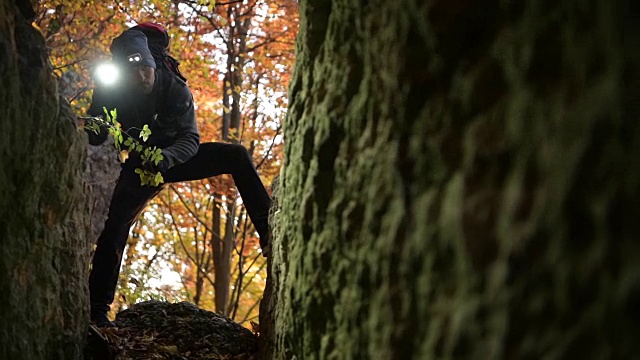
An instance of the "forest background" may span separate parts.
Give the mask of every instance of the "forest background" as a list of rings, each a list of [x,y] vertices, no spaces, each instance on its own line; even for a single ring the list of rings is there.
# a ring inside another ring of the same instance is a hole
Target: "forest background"
[[[178,0],[170,1],[60,1],[38,1],[34,24],[44,35],[60,91],[78,115],[86,115],[94,85],[92,75],[96,65],[110,59],[109,46],[112,40],[127,28],[146,21],[163,24],[171,36],[169,53],[180,61],[180,68],[195,99],[197,123],[202,142],[217,141],[240,143],[250,151],[264,184],[268,186],[279,173],[283,154],[282,122],[287,108],[287,90],[293,65],[295,40],[298,29],[298,5],[296,0],[246,0],[218,2]],[[246,326],[256,318],[266,279],[266,260],[261,255],[257,236],[230,176],[224,176],[166,186],[160,195],[150,202],[131,232],[112,313],[116,313],[137,302],[152,299],[171,301],[189,301],[203,308],[226,315]]]

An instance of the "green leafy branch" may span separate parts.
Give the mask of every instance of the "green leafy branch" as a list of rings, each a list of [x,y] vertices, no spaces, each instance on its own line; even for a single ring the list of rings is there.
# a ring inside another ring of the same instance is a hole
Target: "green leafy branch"
[[[122,129],[121,125],[117,120],[117,113],[116,109],[109,111],[105,108],[103,108],[106,117],[93,117],[83,118],[88,120],[83,127],[99,135],[102,127],[107,129],[109,134],[114,140],[114,145],[118,152],[120,161],[125,163],[129,153],[135,152],[139,154],[142,161],[142,168],[136,168],[135,173],[139,174],[142,185],[158,186],[164,182],[163,175],[159,172],[154,172],[149,169],[151,164],[157,166],[163,159],[161,148],[144,146],[139,140],[132,136],[126,131]],[[140,130],[139,138],[146,142],[151,134],[149,126],[145,124],[142,129],[132,128],[128,130],[135,129]],[[126,141],[124,135],[127,135]]]

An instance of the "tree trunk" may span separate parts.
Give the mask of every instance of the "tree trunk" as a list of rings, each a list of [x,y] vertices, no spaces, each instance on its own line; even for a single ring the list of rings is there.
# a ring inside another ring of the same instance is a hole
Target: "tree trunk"
[[[227,67],[223,87],[223,121],[222,132],[223,140],[235,144],[240,144],[239,136],[242,116],[241,95],[239,90],[242,86],[246,51],[247,34],[250,23],[251,17],[242,18],[238,13],[241,9],[231,6],[228,11],[228,17],[234,19],[234,23],[229,28],[229,37],[227,41]],[[222,252],[216,254],[215,270],[216,276],[215,292],[216,311],[221,314],[229,315],[231,309],[228,305],[230,292],[231,278],[231,261],[232,251],[235,245],[235,233],[234,223],[239,216],[236,210],[236,200],[234,195],[227,195],[227,204],[229,208],[225,222],[225,233],[221,245]]]
[[[640,301],[640,128],[639,7],[630,1],[394,1],[302,0],[296,72],[290,87],[290,106],[285,125],[285,163],[281,180],[280,231],[274,242],[271,272],[276,302],[273,322],[260,325],[274,328],[274,352],[265,358],[288,359],[436,359],[632,359],[640,350],[637,305]]]
[[[29,1],[4,1],[0,7],[0,100],[0,220],[0,347],[0,359],[80,359],[88,322],[88,297],[86,284],[89,253],[90,212],[86,189],[83,184],[82,173],[86,147],[82,132],[77,132],[74,117],[66,101],[58,94],[56,83],[50,72],[44,40],[39,32],[30,25],[34,15]]]
[[[235,201],[228,201],[228,207],[225,225],[225,234],[220,248],[218,252],[219,256],[217,259],[218,261],[215,265],[215,300],[216,310],[219,314],[228,315],[227,305],[229,298],[231,279],[230,271],[231,269],[231,253],[233,249],[235,236],[234,231],[234,225],[233,221],[234,217],[236,204]]]

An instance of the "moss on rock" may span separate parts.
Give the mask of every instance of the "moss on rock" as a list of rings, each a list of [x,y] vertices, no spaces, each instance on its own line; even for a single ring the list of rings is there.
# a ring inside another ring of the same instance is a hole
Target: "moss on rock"
[[[290,106],[285,125],[286,148],[280,188],[279,234],[275,237],[272,273],[275,296],[274,359],[438,358],[499,359],[507,358],[631,358],[639,349],[634,339],[640,323],[631,318],[640,293],[639,219],[640,215],[640,148],[638,46],[640,35],[632,6],[602,1],[378,1],[318,0],[302,1],[296,70],[291,85]]]
[[[29,2],[11,1],[0,4],[0,240],[0,359],[73,359],[81,357],[87,322],[87,278],[89,247],[87,240],[89,213],[81,171],[83,167],[85,147],[81,134],[76,131],[73,113],[57,92],[55,81],[51,75],[43,38],[30,24],[32,13]]]

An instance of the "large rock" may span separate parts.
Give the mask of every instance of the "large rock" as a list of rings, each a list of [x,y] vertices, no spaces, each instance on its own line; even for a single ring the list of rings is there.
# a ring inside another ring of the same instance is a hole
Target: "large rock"
[[[207,360],[254,360],[258,349],[257,336],[247,329],[227,317],[198,308],[195,304],[185,302],[173,303],[152,300],[139,303],[117,314],[115,323],[118,327],[97,329],[93,333],[84,359],[96,360],[103,359],[134,360],[138,359]]]
[[[113,139],[110,136],[105,142],[99,146],[88,146],[84,177],[86,182],[90,189],[91,198],[90,199],[92,212],[91,215],[91,241],[96,242],[103,229],[107,217],[112,195],[121,169],[120,163],[114,145]]]
[[[0,5],[0,300],[0,359],[75,359],[81,357],[88,319],[87,292],[89,209],[86,201],[87,189],[83,186],[82,173],[86,142],[77,130],[71,110],[57,91],[55,81],[51,75],[43,38],[31,25],[32,12],[28,1],[3,1]]]
[[[291,84],[290,109],[285,123],[286,151],[280,191],[280,235],[275,237],[271,270],[276,302],[273,324],[275,330],[273,357],[279,359],[393,359],[536,359],[541,358],[578,359],[633,358],[639,353],[640,249],[640,125],[638,121],[640,89],[638,7],[630,1],[395,1],[302,0],[296,71]]]

